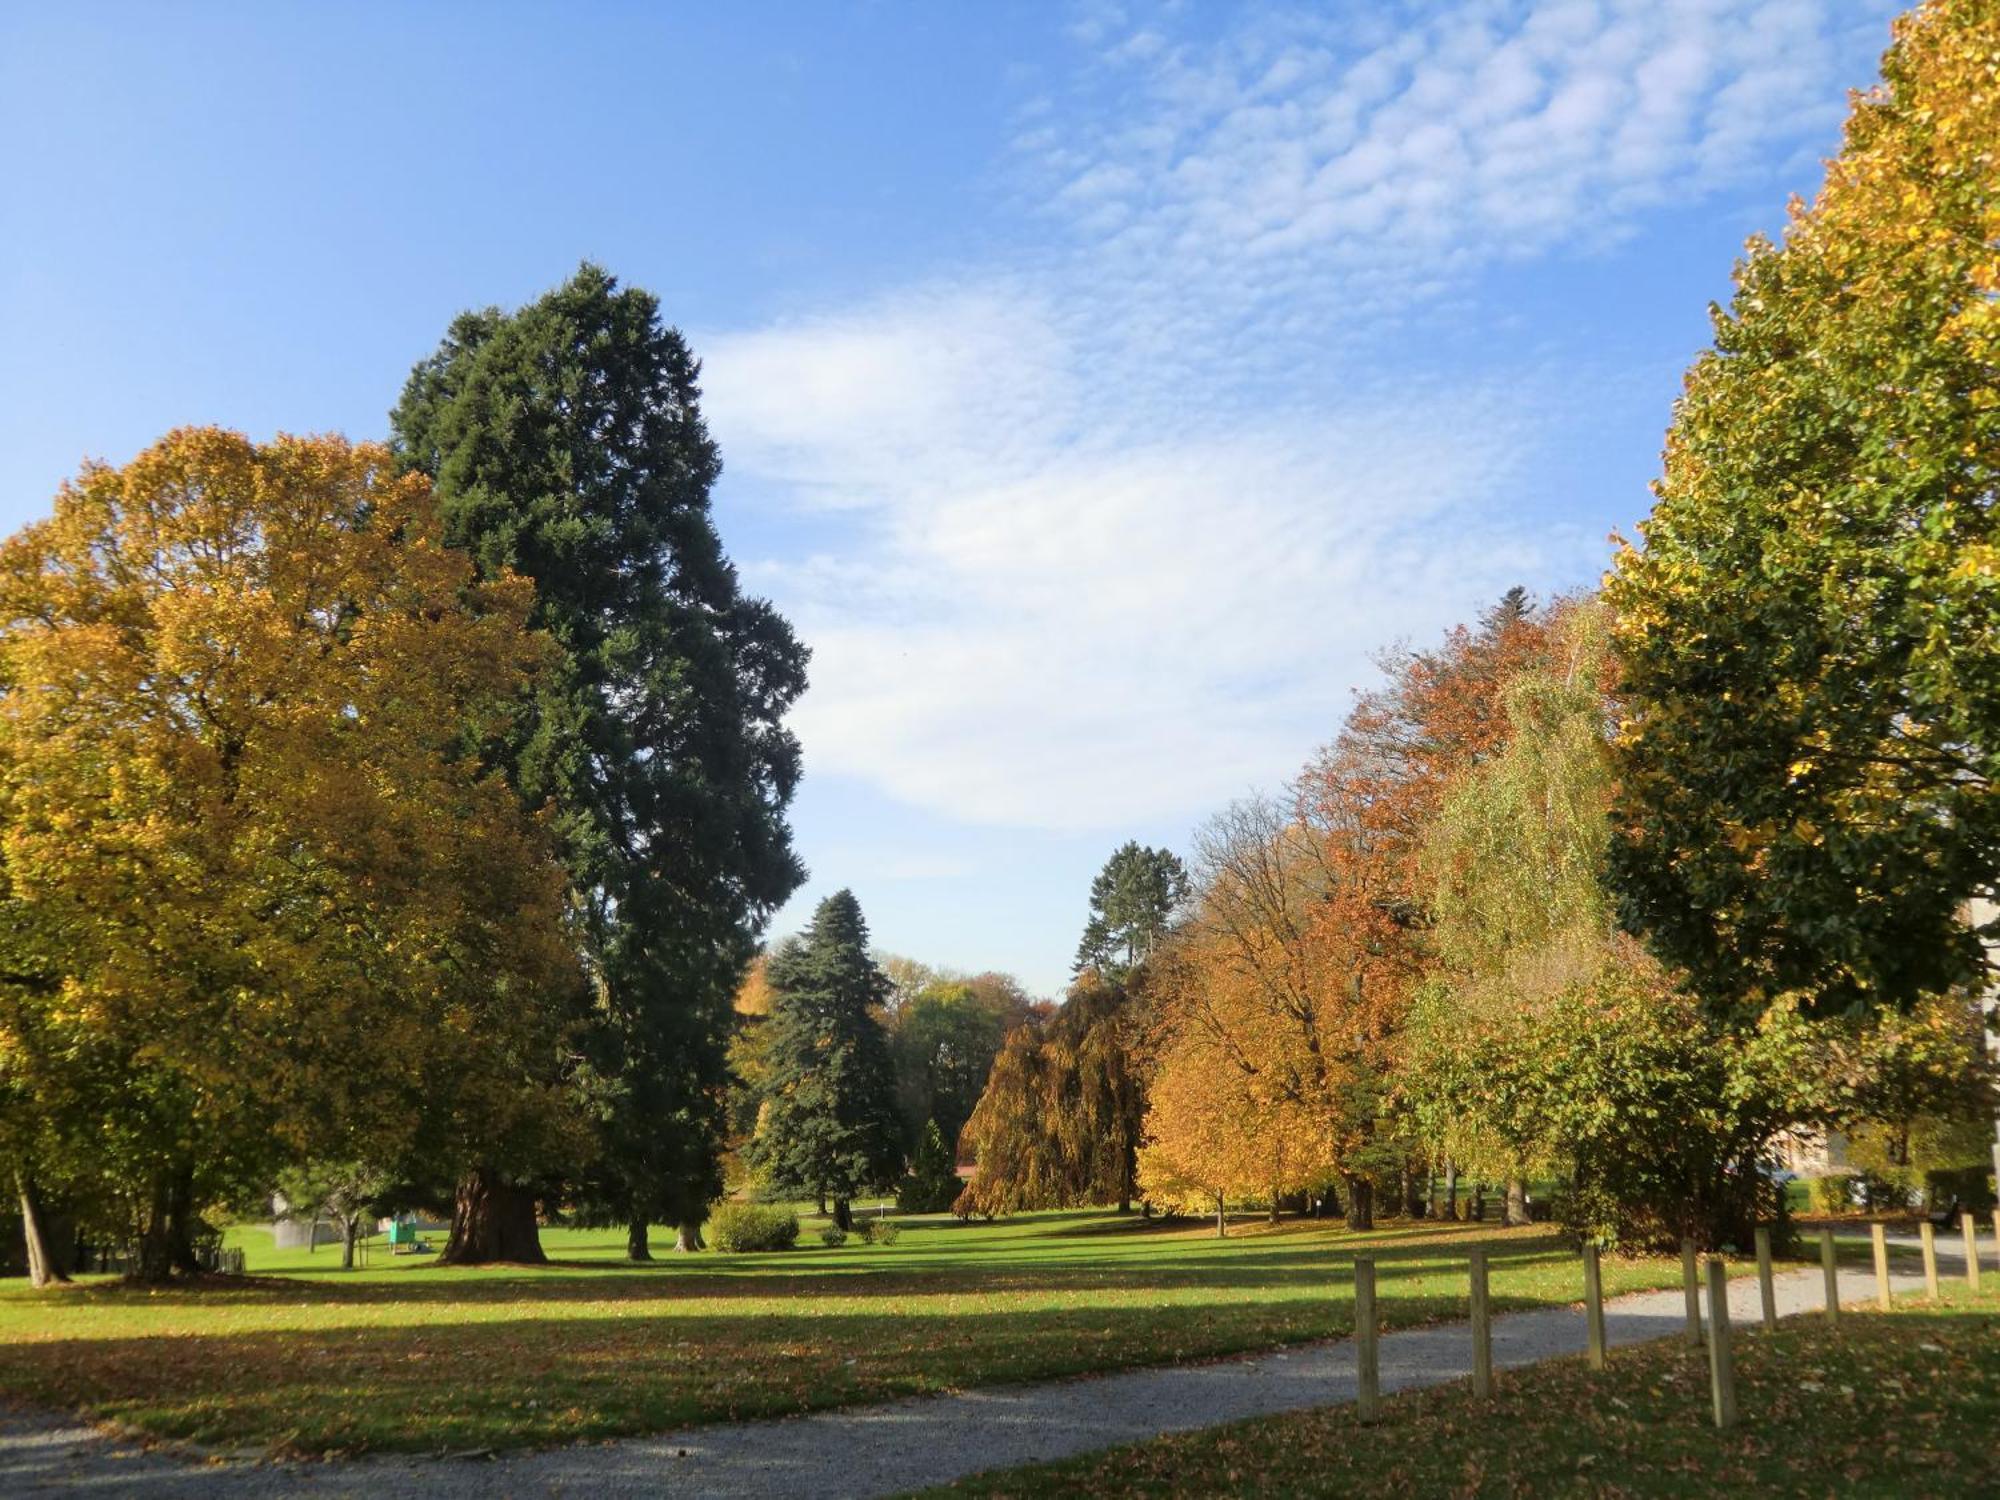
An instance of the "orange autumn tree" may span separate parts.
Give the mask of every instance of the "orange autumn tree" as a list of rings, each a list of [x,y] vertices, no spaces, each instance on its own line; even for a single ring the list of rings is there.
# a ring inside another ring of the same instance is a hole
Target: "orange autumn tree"
[[[1170,1203],[1192,1197],[1214,1207],[1218,1237],[1226,1234],[1226,1204],[1229,1197],[1260,1197],[1268,1201],[1274,1221],[1284,1195],[1329,1181],[1334,1170],[1325,1133],[1301,1105],[1239,1066],[1225,1039],[1197,1024],[1182,1024],[1163,1040],[1150,1084],[1145,1141],[1138,1153],[1139,1182],[1148,1199]]]
[[[178,430],[122,468],[92,465],[58,495],[53,515],[7,540],[0,561],[0,1134],[31,1141],[41,1176],[108,1185],[139,1230],[145,1276],[189,1270],[203,1204],[268,1186],[279,1166],[312,1160],[367,1162],[444,1179],[485,1166],[530,1172],[575,1146],[558,1046],[582,987],[566,936],[562,878],[546,833],[478,753],[506,724],[544,649],[525,627],[531,592],[520,578],[475,582],[470,560],[445,545],[426,481],[397,477],[387,451],[330,437],[253,444],[236,433]]]

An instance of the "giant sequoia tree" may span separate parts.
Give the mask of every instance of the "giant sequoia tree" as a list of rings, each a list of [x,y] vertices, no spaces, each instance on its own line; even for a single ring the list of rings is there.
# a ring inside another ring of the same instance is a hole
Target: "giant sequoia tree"
[[[1993,0],[1935,0],[1899,21],[1880,89],[1858,100],[1818,200],[1795,210],[1782,244],[1752,242],[1729,310],[1715,313],[1715,346],[1689,371],[1641,548],[1623,551],[1608,585],[1624,669],[1623,831],[1613,856],[1623,915],[1712,1002],[1756,1013],[1794,992],[1824,1011],[1902,1005],[1978,975],[1982,946],[1962,918],[1963,903],[2000,885],[2000,300],[2000,84],[2000,5]]]
[[[138,1230],[142,1274],[153,1279],[195,1267],[193,1239],[205,1204],[269,1186],[279,1166],[302,1158],[418,1161],[448,1173],[485,1163],[516,1173],[561,1169],[578,1139],[560,1061],[582,982],[563,928],[563,877],[545,835],[476,751],[480,740],[505,734],[544,646],[522,628],[532,599],[526,581],[498,571],[482,585],[464,555],[448,547],[426,481],[396,474],[388,451],[327,437],[255,446],[236,433],[177,431],[121,469],[93,465],[57,497],[54,515],[7,540],[0,568],[0,1143],[12,1148],[33,1234],[42,1189],[97,1194]]]
[[[644,1255],[648,1222],[677,1222],[689,1244],[719,1184],[732,995],[765,921],[803,878],[784,815],[799,774],[798,748],[782,717],[804,687],[806,653],[774,610],[742,592],[712,523],[709,492],[721,466],[698,409],[697,363],[679,332],[662,324],[656,299],[587,264],[566,284],[512,315],[495,309],[460,316],[435,355],[414,370],[392,421],[403,462],[433,477],[452,540],[469,549],[485,575],[519,572],[535,583],[534,622],[553,636],[562,659],[501,754],[528,800],[553,803],[601,997],[588,1054],[601,1077],[604,1151],[580,1193],[588,1210],[628,1224],[634,1254]],[[450,1259],[535,1255],[532,1195],[525,1186],[485,1172],[463,1182]]]
[[[838,1227],[851,1229],[850,1200],[861,1192],[892,1182],[903,1162],[887,1037],[875,1013],[887,995],[887,980],[868,954],[866,929],[857,900],[843,890],[821,902],[807,935],[780,947],[766,966],[773,997],[764,1054],[763,1106],[748,1158],[773,1187],[830,1200]]]

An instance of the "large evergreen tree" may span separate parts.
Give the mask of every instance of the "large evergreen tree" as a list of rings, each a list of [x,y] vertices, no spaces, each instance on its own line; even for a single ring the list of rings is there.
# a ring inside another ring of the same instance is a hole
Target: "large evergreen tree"
[[[677,1222],[688,1245],[716,1193],[732,994],[767,918],[803,879],[784,816],[799,773],[798,746],[781,719],[804,687],[807,653],[768,603],[743,595],[712,523],[709,494],[721,466],[698,409],[698,363],[650,296],[587,264],[566,284],[512,315],[493,308],[458,317],[436,354],[414,369],[392,421],[403,462],[432,476],[452,539],[470,550],[484,573],[521,572],[536,585],[535,622],[561,647],[560,669],[538,695],[524,729],[500,752],[529,801],[554,805],[600,1000],[590,1057],[601,1077],[604,1151],[581,1195],[588,1210],[627,1223],[635,1256],[645,1254],[648,1222]],[[520,1230],[532,1238],[532,1206],[521,1184],[486,1180],[461,1183],[461,1208],[487,1201],[516,1228],[512,1248],[500,1246],[478,1212],[449,1249],[457,1260],[521,1254]]]
[[[865,922],[855,897],[844,889],[820,903],[808,934],[776,951],[766,971],[775,997],[769,1025],[764,1103],[749,1158],[775,1188],[830,1199],[838,1227],[851,1228],[850,1199],[893,1180],[903,1163],[887,1037],[874,1012],[887,996],[887,980],[868,954]]]
[[[1075,958],[1075,973],[1095,970],[1109,980],[1120,980],[1148,954],[1166,930],[1175,911],[1188,896],[1188,879],[1182,862],[1168,850],[1143,847],[1133,841],[1116,850],[1091,885],[1089,917]]]

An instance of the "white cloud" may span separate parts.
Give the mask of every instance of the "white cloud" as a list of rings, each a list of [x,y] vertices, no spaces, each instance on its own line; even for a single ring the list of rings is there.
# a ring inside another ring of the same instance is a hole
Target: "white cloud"
[[[1625,232],[1647,206],[1715,191],[1789,143],[1826,139],[1841,106],[1827,39],[1836,13],[1851,24],[1856,0],[1756,5],[1747,0],[1545,3],[1466,0],[1387,21],[1263,12],[1198,46],[1155,15],[1137,32],[1115,6],[1093,8],[1073,31],[1091,55],[1079,87],[1040,94],[1017,142],[1036,204],[1063,231],[1060,249],[1002,265],[958,267],[858,306],[703,339],[709,417],[736,479],[832,524],[838,543],[746,566],[814,645],[813,687],[796,716],[812,772],[852,775],[911,805],[990,824],[1084,830],[1185,816],[1288,772],[1335,726],[1371,652],[1402,636],[1424,636],[1512,582],[1589,577],[1601,540],[1494,518],[1493,497],[1518,492],[1553,402],[1526,371],[1513,385],[1383,389],[1353,380],[1341,353],[1366,325],[1457,295],[1479,266]]]

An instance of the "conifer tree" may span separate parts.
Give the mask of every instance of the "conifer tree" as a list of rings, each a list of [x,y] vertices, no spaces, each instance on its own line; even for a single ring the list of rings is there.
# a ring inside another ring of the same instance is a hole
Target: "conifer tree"
[[[807,653],[769,604],[743,594],[712,523],[709,493],[721,466],[698,409],[698,364],[678,331],[662,324],[656,299],[587,264],[566,284],[512,315],[495,309],[461,315],[436,353],[413,372],[392,421],[402,461],[432,476],[452,540],[471,551],[484,573],[519,572],[535,583],[534,624],[554,637],[563,659],[503,756],[528,800],[553,803],[602,1005],[588,1052],[602,1080],[603,1152],[580,1192],[586,1212],[627,1224],[634,1257],[644,1257],[648,1222],[679,1223],[683,1248],[693,1248],[707,1204],[719,1191],[732,997],[764,923],[803,878],[784,815],[799,774],[798,746],[781,719],[804,687]],[[521,1184],[482,1182],[462,1185],[532,1236]],[[455,1234],[447,1256],[471,1261],[497,1252],[476,1224],[470,1238]]]
[[[886,998],[888,982],[868,953],[866,927],[857,899],[845,889],[821,902],[807,935],[782,946],[770,959],[766,973],[774,996],[766,1053],[767,1071],[759,1129],[749,1148],[750,1161],[775,1188],[830,1200],[838,1227],[852,1228],[850,1201],[860,1193],[891,1182],[903,1163],[887,1037],[874,1012]]]
[[[1188,879],[1182,862],[1169,850],[1149,848],[1130,841],[1115,852],[1091,885],[1089,915],[1075,959],[1074,973],[1092,970],[1115,982],[1137,967],[1164,934],[1174,913],[1188,895]]]

